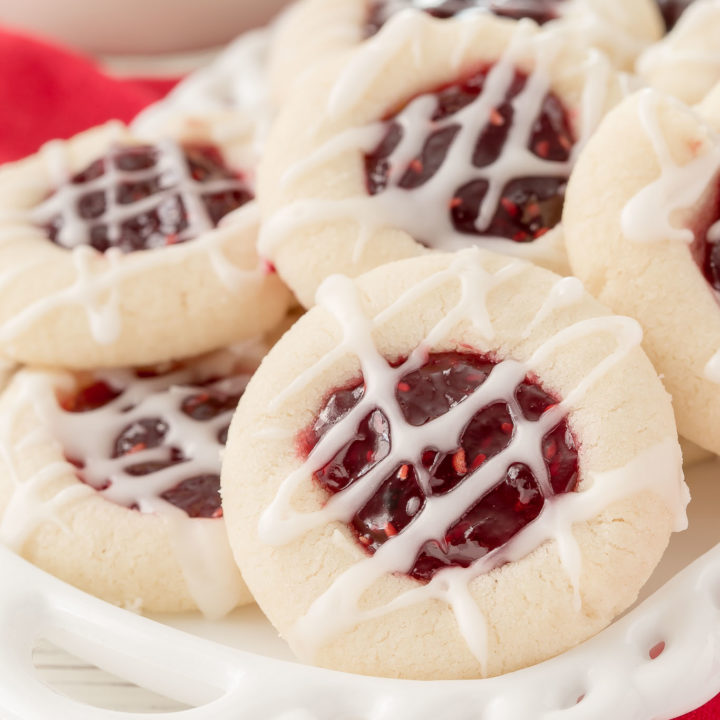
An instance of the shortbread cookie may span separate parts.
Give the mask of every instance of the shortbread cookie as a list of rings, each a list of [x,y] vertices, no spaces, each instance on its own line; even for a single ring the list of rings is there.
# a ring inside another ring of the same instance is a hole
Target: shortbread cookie
[[[677,25],[664,40],[646,50],[638,61],[637,70],[641,78],[652,87],[671,94],[691,105],[701,101],[720,79],[720,0],[698,0],[685,11]]]
[[[561,278],[527,263],[472,248],[455,254],[427,256],[386,265],[355,281],[337,275],[319,289],[318,304],[279,342],[248,385],[230,429],[222,474],[224,508],[233,552],[258,603],[301,659],[340,670],[385,676],[440,679],[494,675],[541,661],[596,633],[632,602],[667,545],[671,529],[682,529],[687,498],[670,399],[640,347],[641,331],[635,320],[612,316],[585,292],[577,278]]]
[[[168,129],[179,122],[187,123],[212,121],[212,132],[218,143],[225,144],[239,137],[252,158],[252,168],[258,161],[266,135],[274,114],[266,71],[266,58],[271,28],[244,33],[232,43],[210,64],[192,73],[181,81],[166,97],[143,110],[131,123],[132,130],[143,136],[155,137],[164,135]]]
[[[147,364],[199,353],[257,335],[276,324],[288,307],[290,296],[270,267],[259,261],[255,251],[258,217],[251,175],[243,174],[244,143],[215,146],[205,124],[184,125],[182,135],[149,144],[116,122],[85,132],[70,140],[49,142],[38,154],[0,170],[0,352],[21,362],[79,368]]]
[[[568,251],[574,273],[584,281],[589,291],[616,311],[636,318],[644,328],[644,347],[671,394],[680,434],[708,450],[720,454],[720,271],[719,196],[720,140],[715,132],[720,119],[719,95],[715,97],[714,115],[700,115],[673,98],[646,89],[627,100],[609,115],[582,155],[570,182],[564,218]],[[714,105],[708,102],[703,113]]]
[[[80,373],[20,370],[0,399],[0,538],[35,564],[65,580],[108,601],[149,611],[168,612],[198,608],[211,617],[218,617],[252,599],[237,570],[228,547],[219,494],[220,455],[232,413],[260,357],[245,348],[218,352],[193,361],[135,370],[111,370]]]
[[[458,24],[475,15],[488,13],[513,20],[526,19],[553,30],[560,28],[570,33],[586,46],[599,48],[609,56],[617,67],[630,70],[638,54],[648,45],[661,37],[663,25],[655,0],[512,0],[302,0],[289,9],[279,20],[270,47],[269,79],[276,102],[284,100],[292,89],[300,72],[322,62],[334,62],[338,55],[374,36],[395,15],[409,9],[423,10],[431,16]]]
[[[326,276],[336,272],[355,276],[383,263],[436,249],[451,250],[477,245],[505,253],[525,256],[563,273],[567,268],[559,223],[567,178],[577,153],[606,110],[616,102],[620,93],[618,78],[598,53],[588,53],[554,33],[540,33],[536,25],[511,22],[485,14],[459,24],[443,22],[419,11],[396,14],[382,31],[336,67],[327,66],[307,75],[280,113],[258,173],[263,222],[259,247],[306,307],[312,305],[315,289]]]

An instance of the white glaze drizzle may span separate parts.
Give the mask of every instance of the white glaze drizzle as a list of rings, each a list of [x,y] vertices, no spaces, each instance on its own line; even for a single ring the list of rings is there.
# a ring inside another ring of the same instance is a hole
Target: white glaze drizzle
[[[636,21],[628,2],[605,2],[601,13],[598,9],[598,3],[591,0],[557,0],[551,9],[557,16],[543,25],[543,30],[555,30],[560,29],[582,37],[586,44],[609,48],[620,60],[623,64],[631,60],[647,45],[630,30]],[[380,17],[383,22],[387,22],[396,14],[410,7],[421,10],[439,7],[442,3],[437,0],[421,0],[414,2],[407,0],[387,0],[381,4],[385,8]],[[477,7],[469,7],[454,15],[452,19],[461,24],[464,19],[480,14],[495,14],[489,7],[481,5]],[[528,13],[537,9],[530,0],[526,3]],[[518,11],[522,13],[522,3],[509,2],[508,6],[517,6]],[[498,6],[502,7],[505,3],[499,2]]]
[[[241,164],[249,170],[246,178],[254,191],[254,169],[262,154],[266,137],[276,113],[268,91],[267,67],[267,54],[274,27],[269,27],[242,34],[221,53],[211,64],[194,72],[178,84],[165,98],[142,111],[131,124],[132,129],[142,136],[164,136],[171,125],[181,117],[192,121],[198,118],[208,121],[205,125],[213,141],[222,146],[231,146],[234,161],[242,154]],[[227,262],[218,243],[210,252],[210,258],[214,271],[224,285],[232,290],[249,279],[248,273]],[[259,224],[259,209],[254,201],[240,209],[252,214],[252,224]],[[253,274],[256,280],[261,280],[263,275]],[[229,216],[238,217],[237,211]]]
[[[277,411],[283,403],[347,354],[358,358],[365,385],[363,398],[322,436],[305,461],[282,482],[276,495],[262,515],[257,529],[262,542],[282,546],[303,534],[333,522],[349,522],[387,476],[403,462],[412,462],[422,447],[435,446],[440,452],[454,449],[462,429],[478,410],[499,399],[509,405],[516,429],[507,448],[470,473],[473,482],[466,480],[444,495],[432,496],[426,486],[428,473],[415,462],[419,485],[426,490],[426,503],[407,528],[384,543],[373,555],[362,559],[336,577],[328,589],[316,599],[292,629],[292,641],[309,658],[332,637],[365,621],[431,598],[441,599],[452,608],[465,641],[484,669],[487,662],[485,621],[468,590],[471,580],[505,562],[521,559],[547,540],[555,540],[560,559],[574,588],[576,604],[580,605],[581,554],[572,532],[572,523],[591,519],[613,502],[649,488],[661,495],[675,516],[676,530],[686,526],[684,510],[688,497],[682,478],[680,452],[672,437],[616,470],[582,477],[580,491],[554,497],[540,442],[579,402],[588,390],[642,341],[639,325],[629,318],[608,316],[583,320],[561,330],[538,347],[526,363],[508,359],[496,365],[484,383],[473,394],[440,417],[416,428],[407,424],[394,395],[399,378],[423,365],[431,349],[449,338],[463,320],[472,319],[476,331],[490,342],[495,335],[486,304],[487,294],[528,267],[516,261],[494,274],[484,269],[476,252],[468,250],[460,252],[451,266],[419,282],[373,319],[365,316],[357,287],[348,279],[333,275],[319,289],[317,303],[333,315],[342,330],[342,339],[335,348],[295,379],[269,406]],[[521,461],[531,469],[546,499],[541,515],[513,537],[511,541],[465,568],[449,568],[438,572],[428,584],[402,592],[389,603],[365,610],[358,605],[365,590],[386,574],[408,571],[426,540],[443,536],[449,526],[496,484],[509,464]],[[293,495],[315,470],[325,465],[354,432],[360,420],[375,408],[381,408],[393,433],[389,454],[342,492],[332,495],[320,509],[302,514],[292,507]],[[548,409],[535,423],[525,419],[518,407],[514,391],[531,370],[549,359],[563,346],[600,332],[615,337],[616,345],[559,404]],[[391,368],[374,345],[373,331],[405,312],[418,298],[452,279],[460,282],[460,297],[401,366]],[[555,285],[528,327],[536,327],[556,311],[582,298],[576,286]]]
[[[88,183],[77,185],[70,184],[71,166],[66,143],[54,140],[41,149],[51,182],[57,183],[55,194],[29,212],[26,222],[43,224],[59,214],[64,219],[58,240],[70,251],[75,272],[74,282],[27,305],[0,325],[0,342],[10,342],[34,323],[59,307],[79,305],[85,310],[93,339],[101,345],[116,342],[122,332],[119,286],[122,281],[159,266],[181,262],[188,257],[206,255],[217,278],[231,292],[236,292],[244,284],[261,284],[265,278],[260,262],[254,269],[241,269],[227,258],[223,248],[240,233],[248,231],[259,223],[259,209],[256,201],[249,202],[223,217],[215,229],[199,195],[238,187],[236,179],[198,183],[192,178],[178,145],[167,139],[157,144],[161,148],[159,164],[151,169],[134,172],[112,170]],[[105,192],[106,214],[91,223],[105,222],[116,236],[118,224],[129,217],[156,207],[163,197],[179,195],[183,198],[189,226],[179,237],[188,241],[126,254],[114,247],[102,254],[87,244],[89,224],[77,215],[74,208],[80,196],[95,191]],[[172,175],[173,187],[134,203],[119,205],[115,202],[113,188],[117,181],[138,182],[166,173]],[[56,262],[55,258],[47,257],[42,263],[32,259],[0,271],[0,286],[7,284],[31,269]],[[0,243],[12,243],[18,237],[13,227],[0,235]],[[118,123],[111,131],[112,136],[119,139],[123,128]]]
[[[563,251],[544,238],[521,244],[505,238],[478,237],[457,232],[447,206],[457,189],[472,180],[484,179],[489,183],[476,224],[479,230],[487,228],[498,207],[503,188],[509,180],[522,177],[567,177],[576,157],[602,115],[608,81],[609,65],[599,53],[589,54],[584,70],[586,79],[575,129],[578,137],[566,162],[543,160],[528,149],[534,123],[551,88],[549,68],[561,44],[558,33],[547,31],[538,36],[531,21],[521,21],[508,48],[490,69],[482,93],[464,109],[440,121],[431,121],[437,102],[432,95],[420,95],[393,119],[403,128],[403,138],[388,159],[391,170],[387,188],[373,196],[364,194],[340,199],[299,199],[281,208],[268,218],[261,229],[258,246],[261,254],[268,255],[297,230],[318,223],[348,218],[357,222],[358,232],[352,260],[360,261],[367,238],[383,227],[399,227],[434,248],[451,251],[477,244],[501,252],[545,259],[556,265],[564,265]],[[330,118],[350,113],[363,94],[416,36],[424,13],[406,9],[392,17],[381,33],[370,39],[348,64],[335,84],[328,100],[327,114]],[[472,164],[473,147],[496,107],[503,103],[513,79],[518,58],[526,57],[529,46],[534,50],[535,64],[522,91],[511,102],[514,113],[512,128],[496,162],[479,169]],[[329,139],[308,156],[295,163],[283,174],[282,185],[301,182],[318,167],[348,152],[368,153],[379,143],[388,127],[383,122],[350,128]],[[461,126],[441,167],[428,181],[408,192],[395,184],[412,159],[419,156],[429,132],[457,125]],[[462,54],[457,54],[457,71],[461,70]]]
[[[130,370],[106,370],[94,372],[94,377],[124,391],[117,398],[96,410],[75,413],[62,410],[55,395],[58,390],[73,393],[76,381],[68,374],[26,371],[16,381],[12,406],[0,419],[0,457],[13,483],[10,499],[0,518],[0,539],[18,552],[42,523],[53,522],[64,528],[61,517],[64,510],[98,494],[107,500],[127,507],[136,506],[139,512],[155,514],[164,522],[189,591],[201,611],[209,618],[220,618],[237,605],[243,585],[231,555],[222,519],[193,518],[160,496],[186,479],[205,474],[219,474],[221,445],[217,434],[228,425],[233,411],[226,411],[207,421],[194,420],[180,410],[183,400],[213,388],[236,395],[242,392],[249,378],[247,371],[258,361],[251,342],[211,354],[168,374],[149,378],[138,378]],[[58,453],[83,461],[83,482],[74,483],[42,500],[54,482],[65,481],[79,471],[65,459],[47,465],[28,478],[21,478],[16,457],[50,443],[57,445]],[[161,445],[112,458],[115,439],[139,420],[159,418],[168,426]],[[133,476],[125,469],[139,463],[168,461],[171,446],[180,449],[187,460],[144,476]],[[18,414],[31,407],[39,422],[27,434],[15,439]],[[212,378],[225,378],[206,386],[191,385]]]
[[[694,239],[693,231],[686,227],[679,227],[673,223],[676,214],[692,208],[700,201],[717,172],[720,165],[720,139],[687,106],[647,87],[638,94],[638,106],[640,121],[650,141],[660,168],[660,176],[630,199],[622,210],[621,225],[624,236],[635,242],[657,242],[673,240],[691,243]],[[660,125],[659,110],[661,102],[672,106],[675,111],[692,115],[705,134],[703,141],[698,140],[694,158],[682,166],[676,162]]]
[[[650,141],[661,172],[655,180],[643,188],[626,203],[621,213],[621,228],[625,237],[634,242],[643,243],[670,241],[692,243],[695,238],[694,232],[688,227],[676,225],[676,216],[697,206],[718,174],[720,163],[720,137],[685,105],[651,89],[644,89],[639,95],[638,109],[641,123]],[[694,158],[682,166],[676,162],[660,124],[659,111],[661,101],[668,104],[677,112],[691,115],[705,135],[702,143],[698,140]],[[706,363],[703,369],[704,378],[720,385],[720,348]],[[709,242],[720,242],[720,220],[708,230],[707,238]]]
[[[386,23],[395,15],[405,10],[410,9],[429,11],[440,8],[443,4],[443,0],[383,0],[377,4],[378,8],[377,18],[382,24]],[[490,2],[479,2],[474,6],[470,5],[464,9],[452,15],[452,19],[458,20],[480,14],[495,14]],[[517,11],[519,14],[525,11],[531,13],[538,10],[533,0],[525,0],[525,2],[514,0],[507,2],[500,1],[493,3],[500,9]],[[568,3],[563,0],[556,0],[549,9],[560,18],[565,11]]]
[[[30,211],[29,218],[34,224],[43,225],[59,217],[62,224],[57,236],[57,243],[67,249],[90,243],[90,227],[102,224],[107,226],[110,242],[117,241],[120,236],[122,223],[141,214],[157,210],[164,200],[177,196],[183,204],[189,226],[178,234],[177,242],[193,239],[213,228],[213,223],[201,195],[247,188],[245,184],[234,178],[199,182],[192,177],[188,163],[180,146],[172,140],[165,139],[155,143],[156,161],[150,168],[135,170],[122,170],[116,166],[119,154],[128,149],[127,145],[113,144],[105,154],[104,173],[87,182],[75,183],[69,181],[70,168],[52,169],[51,176],[65,174],[66,179],[55,188],[53,194]],[[160,180],[161,190],[138,200],[122,204],[117,201],[117,192],[120,185],[148,182],[156,178]],[[106,206],[102,215],[91,220],[82,218],[77,209],[81,197],[101,192]],[[61,151],[53,145],[52,165],[60,161],[58,157]],[[162,247],[166,245],[166,238],[162,237]]]
[[[531,334],[541,323],[552,315],[557,309],[571,306],[579,301],[585,293],[585,289],[581,281],[573,276],[559,279],[553,286],[548,296],[532,321],[526,328],[522,336],[524,339],[528,338]]]
[[[393,17],[384,29],[383,33],[375,36],[365,43],[361,52],[357,53],[344,69],[339,81],[334,84],[327,103],[327,113],[332,118],[343,115],[356,105],[375,80],[395,59],[399,52],[404,51],[406,46],[420,36],[423,19],[422,14],[412,10],[404,10]],[[418,61],[418,56],[413,52],[413,60]]]

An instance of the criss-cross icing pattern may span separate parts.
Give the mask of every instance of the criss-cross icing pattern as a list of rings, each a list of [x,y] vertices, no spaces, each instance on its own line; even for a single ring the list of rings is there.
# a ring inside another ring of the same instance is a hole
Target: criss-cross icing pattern
[[[567,112],[558,98],[537,74],[530,77],[512,67],[501,65],[479,71],[463,81],[411,101],[407,107],[390,119],[387,134],[380,144],[365,160],[369,192],[374,195],[394,190],[394,203],[435,203],[434,212],[447,218],[442,228],[435,222],[433,229],[443,237],[453,232],[506,238],[518,242],[530,242],[542,236],[560,221],[571,152],[574,141]],[[435,245],[434,236],[414,235],[431,246]]]
[[[71,178],[62,182],[48,198],[31,212],[32,221],[46,228],[50,240],[68,248],[87,244],[104,253],[109,247],[119,247],[123,253],[166,246],[191,240],[214,228],[223,216],[252,200],[253,196],[246,183],[226,168],[217,149],[211,146],[195,145],[182,146],[166,138],[154,145],[113,145],[105,155]]]
[[[69,249],[73,274],[66,284],[46,295],[41,295],[0,323],[0,342],[9,343],[51,313],[62,307],[78,307],[85,313],[92,337],[98,344],[109,344],[118,340],[123,326],[120,292],[122,284],[169,263],[178,264],[190,258],[209,261],[213,273],[227,290],[235,293],[244,287],[261,286],[265,281],[267,271],[260,262],[250,268],[240,266],[228,258],[226,253],[231,244],[254,232],[259,222],[259,210],[254,200],[243,204],[220,221],[220,225],[189,242],[176,243],[125,255],[119,247],[109,247],[103,254],[83,242]],[[48,223],[65,211],[70,225],[64,225],[59,231],[78,238],[69,228],[76,226],[81,237],[87,238],[88,227],[70,209],[64,210],[58,205],[60,196],[67,192],[70,204],[87,190],[86,186],[75,186],[71,183],[74,154],[69,143],[52,140],[39,151],[49,180],[48,192],[60,187],[60,191],[34,209],[14,211],[0,210],[0,245],[7,246],[26,239],[37,242],[39,232],[32,229],[32,225]],[[58,264],[57,254],[44,252],[0,270],[0,287],[10,285],[22,277]],[[127,132],[120,123],[110,123],[104,128],[108,144],[127,145]],[[199,197],[190,203],[190,214],[194,202],[203,206],[198,220],[194,217],[188,222],[195,227],[208,222],[206,209]],[[100,177],[92,182],[105,186],[107,178]]]
[[[547,483],[548,471],[540,441],[568,415],[589,389],[640,343],[642,334],[635,320],[610,316],[583,319],[557,332],[537,347],[525,363],[509,358],[497,364],[479,389],[441,416],[419,427],[410,427],[395,396],[402,377],[424,366],[432,349],[449,341],[460,324],[471,322],[475,331],[491,345],[496,334],[487,306],[487,295],[529,268],[524,262],[513,262],[495,273],[485,270],[478,252],[471,249],[460,252],[452,264],[416,284],[375,317],[367,317],[358,288],[348,279],[334,276],[321,285],[317,300],[342,329],[342,341],[314,365],[300,374],[269,406],[274,410],[349,354],[358,359],[364,383],[363,397],[326,432],[299,466],[282,483],[276,495],[261,517],[258,529],[261,540],[272,545],[284,545],[308,531],[335,521],[347,524],[367,504],[383,482],[407,457],[417,457],[420,448],[440,445],[440,452],[455,449],[460,432],[479,410],[499,400],[513,407],[515,390],[534,370],[569,344],[600,332],[616,338],[616,346],[558,403],[532,422],[518,416],[515,432],[504,449],[478,467],[448,493],[427,497],[423,509],[403,532],[388,538],[374,553],[339,574],[291,630],[294,644],[310,657],[332,637],[362,622],[432,598],[445,602],[453,611],[466,644],[484,668],[487,662],[485,620],[471,594],[470,583],[476,577],[504,563],[523,558],[547,540],[554,540],[580,606],[581,555],[571,525],[592,518],[611,503],[650,487],[665,498],[668,507],[676,513],[676,527],[683,528],[687,493],[681,478],[679,452],[673,437],[637,456],[626,466],[602,473],[584,474],[580,492],[561,493],[546,501],[540,514],[505,543],[466,567],[450,567],[436,573],[429,582],[403,592],[385,604],[369,608],[358,605],[365,590],[389,573],[408,573],[425,542],[443,536],[446,530],[496,484],[510,463],[522,462],[540,482]],[[321,508],[307,513],[293,509],[293,495],[353,437],[360,422],[376,408],[381,409],[393,434],[391,452],[343,491],[332,495]],[[460,297],[399,366],[390,365],[375,346],[374,332],[407,313],[419,300],[450,281],[459,284]],[[560,308],[576,303],[583,295],[576,278],[559,279],[527,328],[530,332]]]
[[[156,514],[165,524],[192,597],[203,612],[212,617],[222,616],[236,605],[242,585],[227,544],[218,491],[221,452],[232,412],[249,378],[247,368],[256,364],[254,347],[238,346],[237,350],[219,351],[184,366],[164,368],[167,372],[116,370],[94,372],[91,379],[27,371],[17,378],[13,404],[0,421],[0,455],[14,482],[13,494],[0,521],[0,539],[20,552],[26,541],[42,522],[62,523],[59,513],[97,494],[111,502],[145,513]],[[52,442],[66,458],[40,468],[37,473],[23,480],[18,473],[15,455]],[[27,435],[13,440],[18,417],[30,407],[38,420]],[[43,499],[47,488],[73,474],[83,479]]]
[[[194,378],[191,370],[180,369],[175,371],[139,376],[132,372],[116,370],[96,373],[93,382],[74,394],[60,398],[60,414],[53,414],[51,422],[68,458],[77,465],[79,477],[110,501],[145,512],[155,512],[162,508],[161,500],[181,508],[191,517],[222,517],[219,489],[220,452],[225,440],[230,419],[249,377],[243,374],[222,378]]]
[[[422,367],[400,376],[395,395],[405,425],[401,433],[402,445],[395,441],[397,426],[391,427],[382,409],[374,409],[360,421],[355,433],[315,475],[317,482],[330,493],[344,492],[367,473],[382,478],[376,492],[351,520],[359,543],[372,553],[415,522],[421,522],[427,498],[453,492],[461,482],[471,481],[474,471],[506,449],[516,432],[531,433],[529,423],[537,422],[558,403],[535,382],[526,377],[511,392],[494,395],[468,420],[463,412],[451,426],[436,430],[448,447],[439,448],[437,440],[427,446],[428,432],[425,425],[435,422],[461,402],[471,402],[472,395],[497,371],[498,362],[474,353],[431,353]],[[516,532],[540,515],[544,502],[557,494],[574,490],[578,480],[578,462],[574,439],[564,419],[553,427],[543,419],[544,435],[538,435],[544,467],[540,477],[523,461],[508,463],[493,482],[489,477],[483,495],[449,524],[440,537],[427,540],[407,573],[416,579],[427,581],[441,568],[452,566],[464,567],[508,542]],[[362,379],[352,387],[336,391],[326,401],[310,431],[304,434],[306,455],[331,427],[361,399],[364,389]]]
[[[552,90],[552,68],[564,40],[554,32],[534,36],[533,25],[520,22],[508,47],[494,63],[481,72],[482,80],[459,109],[438,118],[438,99],[430,93],[413,98],[392,120],[402,133],[385,153],[388,125],[383,120],[339,132],[286,170],[282,180],[284,188],[302,182],[318,167],[354,150],[364,156],[377,155],[377,165],[387,176],[380,191],[370,196],[354,195],[338,199],[307,198],[293,201],[270,216],[261,229],[259,250],[272,257],[274,248],[308,225],[354,218],[359,225],[352,255],[353,261],[359,261],[372,234],[386,227],[398,227],[429,247],[450,251],[474,245],[544,260],[559,268],[566,264],[563,251],[547,230],[559,220],[565,181],[584,142],[601,116],[608,88],[608,62],[599,54],[590,55],[574,72],[582,75],[584,86],[578,108],[566,109]],[[330,120],[347,114],[407,46],[413,33],[421,31],[422,13],[404,11],[391,18],[385,31],[370,39],[344,70],[332,88],[326,112]],[[400,184],[409,167],[421,160],[429,137],[443,140],[447,148],[435,173],[410,191]],[[453,59],[458,78],[468,78],[462,55],[471,36],[458,39],[457,58]],[[483,135],[492,144],[500,133],[505,141],[492,152],[475,151]],[[534,59],[529,75],[519,71],[518,66],[526,67],[529,51]],[[416,66],[421,67],[422,49],[413,50]],[[562,153],[546,154],[553,144],[560,144]],[[470,190],[467,197],[457,199],[457,189]],[[506,214],[510,221],[493,223],[494,218]],[[526,242],[508,242],[504,234]],[[532,142],[538,134],[545,135],[537,145]],[[505,232],[504,227],[517,225],[521,226]],[[451,82],[448,87],[464,82],[460,80]]]
[[[564,0],[378,0],[371,5],[365,29],[365,36],[371,36],[378,32],[391,16],[407,8],[412,7],[422,10],[435,17],[444,19],[477,12],[491,12],[496,15],[514,19],[529,18],[540,24],[547,22],[558,17]]]

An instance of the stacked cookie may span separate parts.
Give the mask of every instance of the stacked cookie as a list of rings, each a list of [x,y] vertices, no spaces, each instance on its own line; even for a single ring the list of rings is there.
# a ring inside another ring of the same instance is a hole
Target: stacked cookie
[[[258,258],[255,248],[259,215],[254,195],[251,135],[238,132],[219,143],[209,122],[169,125],[155,136],[138,134],[115,122],[66,141],[53,141],[35,156],[0,169],[0,230],[4,268],[0,324],[3,355],[28,367],[17,372],[0,399],[3,470],[0,480],[3,540],[44,569],[107,600],[149,611],[174,611],[198,608],[216,617],[252,599],[233,562],[225,532],[219,493],[220,455],[233,409],[264,352],[260,338],[282,321],[292,298],[277,276]]]
[[[0,351],[17,362],[65,369],[19,371],[1,399],[3,536],[36,563],[108,599],[168,610],[196,606],[216,615],[246,598],[222,533],[253,597],[301,659],[350,672],[425,679],[492,676],[544,660],[595,634],[632,603],[676,530],[684,529],[687,499],[677,430],[710,452],[720,452],[714,435],[720,340],[717,312],[717,178],[720,142],[713,128],[720,98],[710,59],[684,101],[647,89],[668,62],[683,76],[692,27],[705,26],[717,2],[697,0],[667,36],[681,3],[614,0],[399,1],[301,0],[268,33],[251,35],[136,120],[133,132],[110,125],[0,172],[0,209],[6,257],[0,323]],[[255,373],[248,342],[260,337],[255,366],[290,304],[291,291],[307,311],[276,343]],[[224,441],[221,506],[217,476]],[[199,555],[197,537],[216,533]]]

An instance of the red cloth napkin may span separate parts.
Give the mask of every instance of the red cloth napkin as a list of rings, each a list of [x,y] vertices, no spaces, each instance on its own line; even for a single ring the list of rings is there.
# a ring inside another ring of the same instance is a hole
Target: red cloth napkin
[[[104,75],[90,59],[45,42],[0,29],[0,163],[21,158],[33,152],[45,141],[55,138],[66,138],[80,131],[113,118],[128,121],[145,106],[163,97],[177,81],[171,80],[121,80]],[[720,694],[707,705],[685,716],[681,720],[720,720]]]
[[[0,29],[0,137],[0,162],[19,159],[35,151],[44,141],[55,138],[67,138],[78,132],[113,118],[128,121],[144,107],[165,95],[177,80],[121,80],[104,75],[93,62],[82,56],[42,41]]]
[[[683,716],[680,720],[717,720],[720,716],[720,694],[707,704],[695,711]]]

